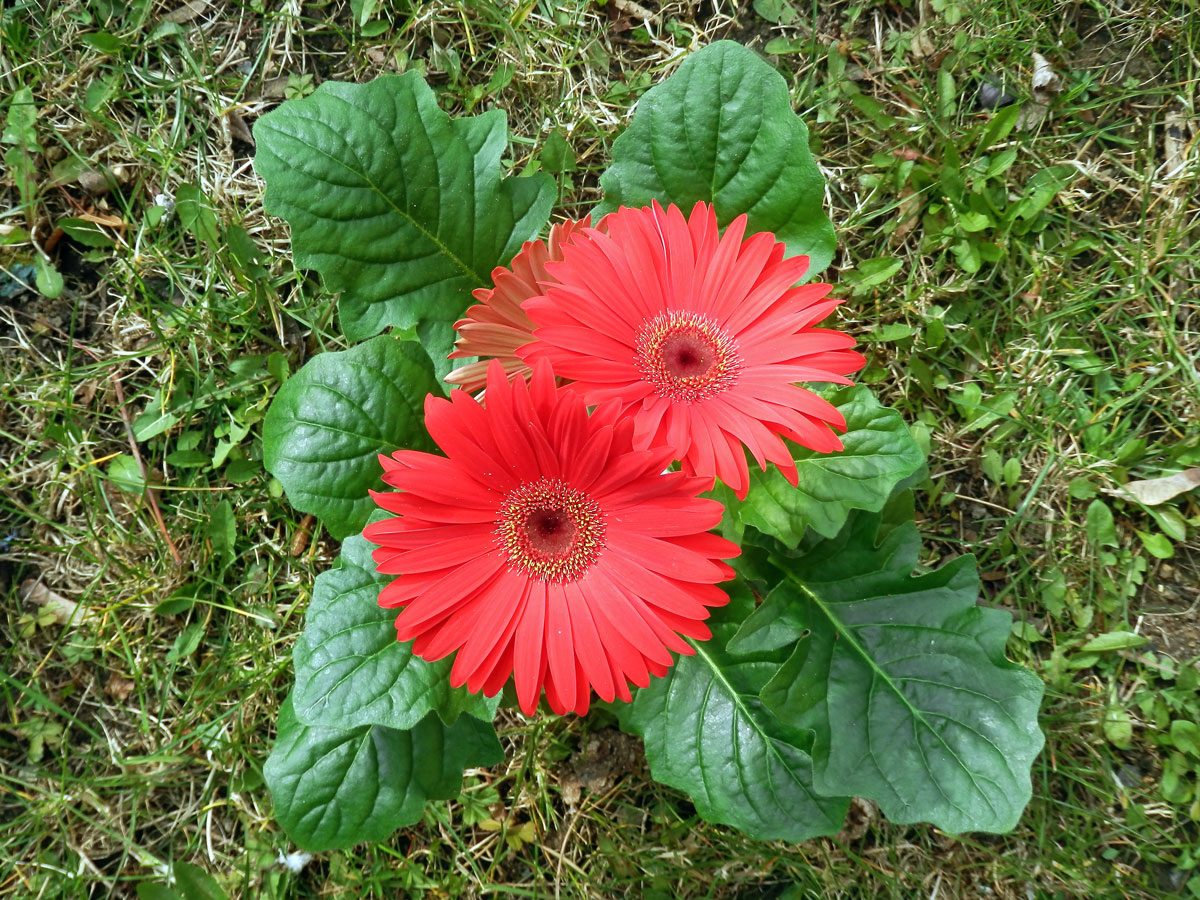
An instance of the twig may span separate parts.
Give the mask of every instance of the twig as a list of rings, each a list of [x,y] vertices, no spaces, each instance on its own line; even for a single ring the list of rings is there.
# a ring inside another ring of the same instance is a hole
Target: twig
[[[113,373],[111,378],[115,391],[122,420],[131,450],[145,484],[145,494],[149,507],[163,538],[177,565],[182,565],[182,557],[170,538],[162,515],[157,503],[155,490],[151,487],[148,472],[142,459],[132,426],[119,376]]]

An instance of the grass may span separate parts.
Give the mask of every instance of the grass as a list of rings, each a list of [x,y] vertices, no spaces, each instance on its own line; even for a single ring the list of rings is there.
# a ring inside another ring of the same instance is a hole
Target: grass
[[[1110,897],[1200,896],[1196,749],[1176,722],[1200,718],[1195,658],[1200,655],[1200,509],[1194,493],[1148,509],[1111,493],[1126,482],[1200,464],[1200,310],[1197,306],[1196,22],[1191,4],[1002,0],[992,3],[649,3],[649,22],[632,3],[461,2],[165,5],[75,1],[5,8],[0,33],[0,111],[8,117],[0,255],[0,582],[7,593],[0,645],[0,897],[130,897],[180,859],[205,868],[235,897]],[[681,51],[723,37],[770,49],[814,135],[841,246],[830,276],[848,299],[845,325],[866,340],[873,364],[863,377],[903,412],[932,453],[919,509],[930,562],[968,551],[979,555],[986,598],[1017,615],[1009,652],[1045,677],[1047,749],[1035,766],[1035,800],[1012,835],[951,837],[924,826],[890,826],[867,806],[842,836],[794,845],[763,845],[699,820],[688,802],[634,766],[569,806],[560,782],[589,735],[608,740],[610,721],[505,720],[508,763],[473,775],[461,800],[431,805],[423,823],[384,843],[321,856],[293,875],[276,861],[294,849],[274,822],[261,774],[311,583],[338,550],[315,524],[294,514],[262,468],[258,424],[281,375],[336,341],[329,298],[289,263],[286,229],[264,216],[244,126],[282,100],[332,78],[360,81],[407,66],[422,69],[451,113],[505,108],[512,129],[511,166],[560,168],[561,212],[578,214],[595,203],[608,149],[638,95],[673,65]],[[1062,78],[1044,121],[988,144],[983,131],[1002,112],[977,102],[985,82],[1028,102],[1036,50]],[[1041,214],[1023,216],[1041,171],[1056,167],[1062,184]],[[1149,637],[1146,647],[1096,652],[1087,641],[1121,627]],[[48,593],[86,611],[66,626],[45,612]],[[38,271],[33,243],[48,250],[55,271]]]

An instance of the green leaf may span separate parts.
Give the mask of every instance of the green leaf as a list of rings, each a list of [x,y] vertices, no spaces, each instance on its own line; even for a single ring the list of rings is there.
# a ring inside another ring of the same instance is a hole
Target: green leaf
[[[134,420],[133,425],[134,437],[139,442],[147,441],[174,428],[180,421],[179,417],[172,413],[163,410],[158,399],[150,403],[144,413]]]
[[[574,171],[577,167],[575,151],[558,130],[554,130],[548,135],[540,154],[542,166],[546,171],[557,174],[565,172]]]
[[[678,205],[687,214],[698,200],[713,203],[721,227],[745,212],[749,231],[769,231],[787,245],[787,256],[807,254],[810,258],[809,278],[827,268],[836,246],[832,225],[823,209],[824,183],[810,152],[807,127],[792,111],[787,84],[777,72],[750,50],[729,40],[708,45],[685,59],[674,74],[642,96],[629,128],[613,143],[613,165],[600,177],[605,196],[593,217],[623,206],[642,207],[654,200]]]
[[[772,561],[786,576],[729,644],[732,652],[756,654],[794,645],[792,656],[762,691],[764,701],[780,719],[813,731],[814,786],[822,794],[843,794],[873,799],[893,823],[928,821],[948,832],[981,831],[1004,832],[1014,827],[1031,795],[1030,766],[1044,743],[1036,717],[1044,687],[1037,678],[1004,658],[1012,618],[1004,612],[977,607],[978,581],[973,559],[966,555],[928,574],[912,577],[919,555],[919,536],[911,519],[888,529],[881,514],[857,512],[834,541],[810,539],[795,553],[776,545]]]
[[[108,477],[120,490],[129,493],[141,494],[145,492],[146,482],[136,460],[130,454],[119,454],[110,462],[108,470]]]
[[[1055,165],[1039,171],[1030,178],[1026,188],[1026,194],[1016,207],[1015,216],[1025,219],[1031,219],[1046,208],[1069,183],[1071,178],[1077,174],[1075,167],[1068,165]]]
[[[94,223],[82,219],[67,217],[58,220],[57,224],[66,235],[84,246],[98,248],[110,248],[115,246],[115,242]]]
[[[1116,532],[1114,518],[1111,510],[1102,500],[1096,499],[1087,508],[1085,522],[1085,531],[1089,541],[1099,547],[1108,546],[1119,547]]]
[[[166,658],[168,662],[175,663],[191,657],[199,647],[205,633],[205,627],[203,623],[195,622],[185,627],[176,638],[172,648],[167,654]]]
[[[397,610],[378,607],[379,591],[396,577],[377,573],[371,557],[373,545],[359,535],[345,540],[337,566],[317,577],[304,631],[292,653],[297,680],[292,703],[298,719],[308,724],[351,728],[373,724],[399,729],[413,728],[431,710],[436,710],[446,723],[453,723],[463,712],[491,722],[500,697],[489,700],[460,688],[449,687],[452,657],[430,663],[412,654],[410,643],[398,643],[394,626]]]
[[[180,861],[174,863],[172,867],[175,887],[182,893],[184,900],[228,900],[228,896],[212,876],[199,867],[185,862]]]
[[[365,85],[325,82],[308,98],[287,102],[257,121],[255,166],[266,182],[265,208],[291,223],[295,265],[320,271],[329,290],[343,292],[339,304],[342,328],[351,341],[361,340],[391,327],[415,328],[434,358],[444,357],[452,346],[452,323],[471,301],[471,289],[489,285],[492,268],[507,263],[525,241],[535,237],[547,219],[556,193],[551,179],[541,174],[525,178],[501,178],[500,159],[507,145],[506,117],[501,110],[451,120],[438,106],[434,94],[416,71],[399,76],[383,76]]]
[[[55,299],[62,294],[64,287],[64,280],[62,275],[52,263],[40,254],[35,257],[36,272],[35,284],[41,294],[49,299]]]
[[[207,532],[212,544],[214,554],[223,560],[226,565],[231,562],[234,554],[236,535],[236,520],[230,500],[222,500],[214,507],[208,526]]]
[[[137,895],[140,900],[184,900],[180,894],[162,885],[151,882],[143,882],[137,885]]]
[[[383,487],[377,455],[400,448],[433,449],[423,425],[423,405],[426,394],[441,394],[441,386],[434,375],[430,361],[418,344],[381,336],[347,351],[322,353],[309,362],[280,388],[263,422],[264,466],[281,481],[294,508],[318,515],[336,540],[361,531],[375,506],[366,491]]]
[[[704,819],[735,826],[754,838],[799,841],[840,831],[848,804],[847,798],[820,796],[812,786],[811,736],[776,719],[757,696],[783,658],[777,654],[759,653],[734,659],[724,649],[724,644],[753,607],[747,592],[735,592],[728,607],[717,611],[709,622],[714,635],[709,642],[693,643],[696,655],[680,657],[664,678],[652,679],[649,686],[638,690],[632,704],[618,707],[622,728],[644,737],[646,755],[654,780],[687,792]]]
[[[300,847],[313,851],[340,849],[365,841],[382,840],[397,829],[419,821],[426,799],[447,799],[458,795],[464,768],[497,764],[504,757],[491,724],[464,715],[448,728],[432,713],[410,731],[371,726],[348,730],[307,726],[296,720],[289,697],[280,710],[277,739],[263,772],[275,803],[275,816],[288,834]]]
[[[1099,635],[1089,640],[1080,648],[1080,652],[1089,653],[1107,652],[1130,649],[1145,645],[1149,641],[1146,637],[1131,632],[1121,631],[1115,631]]]
[[[220,224],[213,210],[211,202],[197,185],[189,184],[180,185],[176,192],[176,211],[183,226],[213,252],[223,249]]]
[[[8,107],[3,131],[0,135],[0,142],[18,147],[29,153],[35,153],[41,150],[36,134],[37,107],[32,88],[27,85],[16,90],[11,96]]]
[[[858,386],[840,389],[829,398],[847,419],[847,432],[841,436],[845,448],[839,453],[822,454],[799,447],[795,456],[798,472],[798,486],[794,488],[774,467],[766,473],[752,470],[749,493],[736,512],[743,522],[794,547],[809,527],[825,537],[835,537],[852,509],[880,510],[896,485],[920,466],[924,457],[897,411],[880,406],[868,388]]]

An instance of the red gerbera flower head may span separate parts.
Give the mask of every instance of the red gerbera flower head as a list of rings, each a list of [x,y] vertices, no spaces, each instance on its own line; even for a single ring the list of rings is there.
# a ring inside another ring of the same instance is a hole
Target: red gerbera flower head
[[[623,208],[604,218],[605,233],[587,228],[562,249],[562,261],[545,264],[551,280],[523,306],[534,325],[534,339],[517,350],[527,362],[549,361],[558,375],[574,381],[588,403],[618,400],[622,415],[633,417],[635,447],[669,446],[685,472],[725,482],[743,499],[749,489],[746,447],[763,470],[770,460],[795,484],[796,464],[782,436],[822,453],[843,448],[833,429],[845,431],[845,419],[834,406],[795,382],[851,383],[846,377],[866,363],[849,336],[816,326],[842,301],[827,297],[829,284],[795,285],[808,268],[808,257],[784,258],[785,247],[766,231],[744,238],[746,216],[737,217],[720,235],[713,207],[699,202],[687,219],[674,204],[664,210],[656,203],[650,208]]]
[[[482,357],[499,359],[509,375],[529,376],[529,366],[516,355],[516,349],[531,339],[532,323],[521,306],[524,301],[542,292],[539,282],[550,279],[544,264],[562,259],[561,245],[590,224],[590,216],[578,221],[569,220],[553,225],[547,240],[526,242],[508,267],[497,267],[491,272],[494,288],[479,288],[472,293],[480,303],[470,307],[454,327],[458,334],[454,349],[447,358]],[[453,370],[444,380],[473,393],[482,388],[486,381],[489,359],[483,359]]]
[[[373,554],[379,571],[399,576],[380,592],[380,606],[403,607],[396,620],[397,635],[424,659],[435,660],[456,652],[450,683],[492,696],[512,675],[521,709],[532,715],[542,690],[555,713],[586,713],[593,688],[603,700],[632,699],[628,685],[646,686],[651,675],[665,675],[675,653],[693,653],[685,638],[708,639],[707,610],[729,599],[717,585],[734,574],[722,560],[738,555],[738,546],[709,532],[723,516],[721,503],[696,496],[707,487],[703,479],[664,470],[671,457],[665,448],[635,449],[632,420],[618,418],[615,404],[589,414],[582,398],[569,387],[556,387],[550,366],[536,364],[529,386],[522,377],[510,383],[499,360],[490,362],[484,405],[457,389],[448,400],[429,396],[425,406],[427,428],[446,456],[403,450],[382,458],[385,482],[400,492],[372,493],[378,505],[396,516],[368,526],[363,535],[380,546]]]

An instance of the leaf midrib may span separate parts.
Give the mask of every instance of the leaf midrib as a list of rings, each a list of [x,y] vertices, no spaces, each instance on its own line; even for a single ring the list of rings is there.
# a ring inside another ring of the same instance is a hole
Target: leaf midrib
[[[720,683],[730,697],[734,706],[742,717],[747,720],[768,748],[768,752],[774,757],[788,774],[792,782],[819,805],[819,798],[811,791],[795,776],[787,762],[777,748],[775,739],[766,733],[743,700],[741,694],[726,677],[722,669],[700,643],[689,638],[688,642],[696,652],[697,658],[703,660],[713,674],[714,680]],[[803,753],[797,746],[796,751]]]
[[[787,577],[795,585],[811,600],[831,624],[838,637],[842,640],[867,663],[873,678],[885,684],[911,713],[914,719],[944,747],[947,753],[969,778],[978,796],[986,802],[994,815],[999,817],[999,813],[989,797],[980,787],[974,774],[953,749],[925,718],[923,712],[913,705],[888,674],[867,651],[848,627],[844,625],[817,593],[805,583],[789,573]],[[934,777],[933,782],[938,785],[941,793],[953,807],[963,814],[968,813],[940,789],[940,785]],[[926,761],[925,766],[930,775],[934,774]],[[874,760],[876,754],[873,748],[869,751]]]
[[[406,213],[364,172],[357,169],[311,143],[300,135],[287,133],[276,126],[276,131],[286,134],[294,140],[358,177],[393,210],[397,216],[406,221],[477,284],[483,283],[477,273],[467,263],[454,253],[433,234],[428,231],[414,218]],[[315,121],[326,127],[331,127],[319,119],[297,116],[311,122]],[[463,141],[459,135],[453,134],[451,139],[455,141]],[[474,196],[474,168],[472,164],[471,175]],[[348,103],[358,112],[365,111],[360,107]],[[467,147],[467,151],[474,164],[474,156]],[[422,127],[428,140],[428,132]],[[342,98],[335,98],[345,102]]]

